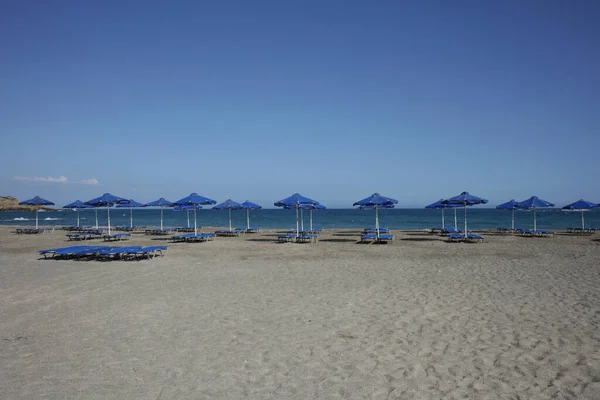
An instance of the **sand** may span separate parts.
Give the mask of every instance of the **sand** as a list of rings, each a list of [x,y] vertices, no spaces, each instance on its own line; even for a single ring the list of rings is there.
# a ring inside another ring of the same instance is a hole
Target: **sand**
[[[274,230],[243,238],[218,238],[213,243],[170,244],[168,257],[138,262],[97,262],[38,260],[38,249],[68,245],[62,231],[34,236],[16,235],[0,227],[0,399],[511,399],[600,399],[600,234],[578,238],[564,235],[549,239],[488,235],[484,244],[452,244],[435,235],[395,231],[398,240],[388,245],[359,245],[357,231],[327,231],[318,244],[276,244]],[[163,242],[142,236],[131,239],[131,244],[155,244]]]

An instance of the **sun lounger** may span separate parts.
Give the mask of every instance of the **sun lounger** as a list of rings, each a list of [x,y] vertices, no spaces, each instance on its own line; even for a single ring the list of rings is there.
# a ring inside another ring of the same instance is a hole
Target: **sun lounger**
[[[312,234],[306,234],[306,233],[296,237],[296,241],[300,243],[316,243],[318,240],[318,235]]]
[[[290,243],[295,241],[298,236],[294,233],[295,234],[290,234],[279,236],[278,237],[278,242],[281,243]]]
[[[215,234],[209,233],[200,233],[198,234],[191,233],[187,234],[177,235],[171,237],[173,242],[204,242],[214,240]]]
[[[373,228],[365,228],[364,231],[365,234],[377,234],[377,229]],[[387,228],[379,228],[379,234],[387,234],[389,233],[389,229]]]
[[[184,227],[179,227],[181,228],[176,228],[175,231],[178,232],[189,233],[194,232],[194,228]],[[202,228],[203,227],[199,227],[198,230],[201,230]]]
[[[114,259],[119,258],[123,259],[127,257],[127,256],[131,254],[135,255],[137,251],[139,251],[143,248],[140,246],[130,246],[126,247],[118,247],[101,250],[96,254],[99,259]]]
[[[251,227],[249,228],[245,228],[245,232],[248,233],[258,233],[260,230],[260,228],[256,227]]]
[[[131,233],[119,233],[117,234],[104,235],[102,236],[104,240],[105,241],[118,241],[127,240],[131,237]]]
[[[484,237],[481,236],[477,234],[472,233],[468,233],[466,238],[465,241],[473,243],[480,243],[484,242]]]
[[[232,237],[236,237],[244,234],[245,233],[245,229],[236,229],[232,230],[219,230],[215,231],[215,235],[217,236]]]
[[[135,256],[138,258],[147,258],[152,259],[156,257],[158,255],[162,256],[166,256],[168,248],[167,246],[148,246],[150,247],[145,247],[140,249],[135,252]]]
[[[371,234],[366,234],[360,237],[360,243],[364,243],[371,242],[377,239],[377,234],[375,233],[369,233]]]
[[[378,238],[377,237],[376,242],[381,243],[385,243],[392,242],[394,239],[394,235],[392,234],[380,234]]]
[[[553,237],[555,236],[555,232],[548,230],[543,229],[539,230],[533,231],[535,236],[540,237]]]

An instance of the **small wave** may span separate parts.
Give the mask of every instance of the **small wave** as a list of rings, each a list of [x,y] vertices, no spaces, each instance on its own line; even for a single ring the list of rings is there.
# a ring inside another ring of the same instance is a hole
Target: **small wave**
[[[21,217],[17,217],[12,220],[19,221],[26,221],[30,220],[27,218]]]
[[[54,218],[48,217],[43,220],[49,221],[52,220],[58,220],[61,218]]]

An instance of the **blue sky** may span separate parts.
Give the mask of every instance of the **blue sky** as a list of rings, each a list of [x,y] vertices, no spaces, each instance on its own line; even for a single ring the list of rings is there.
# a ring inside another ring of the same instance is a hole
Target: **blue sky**
[[[0,65],[0,195],[13,195],[21,199],[40,195],[61,205],[76,199],[87,200],[106,192],[146,202],[162,197],[174,201],[194,191],[217,200],[250,200],[268,205],[297,191],[332,207],[350,207],[353,202],[375,192],[398,199],[400,207],[419,207],[466,190],[489,199],[491,205],[536,195],[561,205],[582,198],[600,202],[598,175],[600,167],[600,25],[599,1],[344,1],[62,1],[56,2],[5,0],[0,3],[0,46],[3,56]]]

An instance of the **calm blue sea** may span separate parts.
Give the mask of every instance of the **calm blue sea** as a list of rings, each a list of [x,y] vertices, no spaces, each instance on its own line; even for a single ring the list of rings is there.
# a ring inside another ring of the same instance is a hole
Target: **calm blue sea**
[[[421,209],[390,209],[379,211],[381,225],[393,229],[418,230],[441,226],[441,210]],[[374,210],[338,209],[323,210],[313,211],[313,226],[325,228],[361,228],[374,226]],[[295,210],[265,209],[250,212],[251,226],[267,229],[287,229],[295,228]],[[469,229],[492,229],[511,226],[511,211],[476,208],[467,208]],[[562,229],[581,226],[581,212],[566,212],[559,210],[537,211],[537,226],[541,229]],[[69,210],[38,212],[40,226],[76,226],[77,212]],[[197,211],[198,226],[228,226],[228,212],[207,209]],[[6,212],[0,214],[0,224],[27,226],[35,225],[35,212]],[[160,226],[160,209],[134,209],[133,214],[134,226]],[[183,227],[187,225],[186,212],[164,209],[164,227]],[[129,226],[129,210],[111,208],[111,226]],[[533,228],[533,213],[529,211],[516,211],[516,228]],[[600,210],[585,212],[585,227],[600,228]],[[95,210],[80,210],[81,225],[95,225]],[[246,211],[232,211],[232,225],[242,227],[246,225]],[[104,227],[107,223],[107,208],[99,208],[98,213],[99,224]],[[454,226],[453,210],[445,210],[446,226]],[[463,209],[457,209],[459,230],[464,223]],[[305,226],[308,227],[308,212],[304,211]],[[193,212],[190,212],[190,222],[193,227]]]

